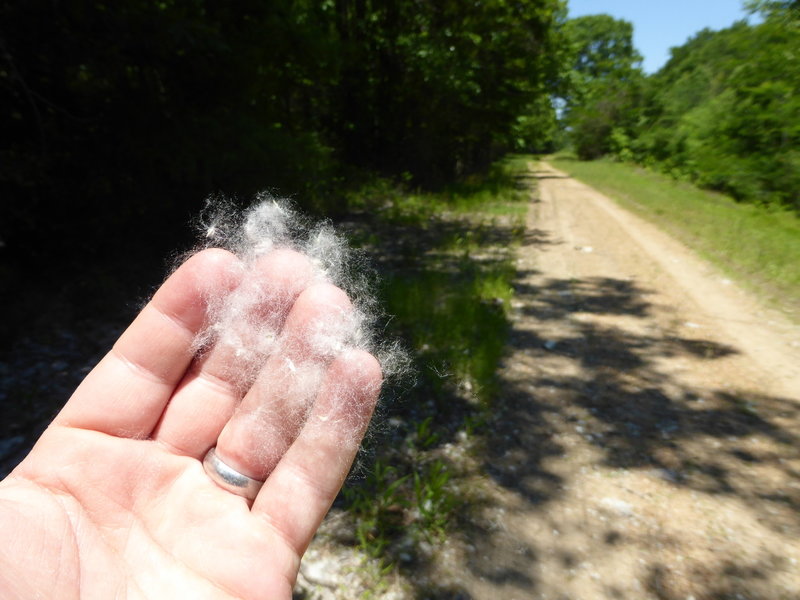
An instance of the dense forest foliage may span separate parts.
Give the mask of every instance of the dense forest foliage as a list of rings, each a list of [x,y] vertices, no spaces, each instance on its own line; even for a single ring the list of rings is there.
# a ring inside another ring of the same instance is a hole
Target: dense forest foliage
[[[564,19],[564,6],[557,0],[456,2],[356,0],[239,0],[223,3],[189,0],[78,1],[58,3],[32,0],[0,3],[0,107],[4,124],[0,153],[0,236],[8,252],[29,253],[60,247],[96,249],[106,241],[117,247],[120,235],[167,236],[195,213],[206,195],[219,191],[244,197],[267,187],[291,196],[307,208],[331,214],[342,211],[341,190],[367,171],[402,177],[426,185],[437,185],[486,167],[497,155],[514,147],[545,148],[542,131],[554,132],[556,122],[549,98],[558,83],[558,23]]]
[[[567,98],[565,120],[570,128],[575,150],[582,159],[611,154],[623,160],[632,160],[713,189],[722,190],[740,200],[791,207],[800,211],[800,2],[755,2],[750,6],[761,13],[761,21],[752,25],[742,21],[720,31],[703,30],[674,50],[668,64],[648,78],[638,69],[638,56],[630,43],[632,32],[630,24],[603,15],[576,19],[568,24],[573,48],[572,77],[579,79],[572,95]]]
[[[0,146],[0,238],[5,256],[52,256],[55,247],[70,254],[122,246],[125,240],[169,240],[209,194],[219,192],[245,199],[263,188],[292,197],[305,208],[330,215],[346,211],[344,193],[374,173],[432,188],[480,171],[507,150],[549,151],[568,140],[582,159],[609,155],[638,162],[734,195],[737,199],[797,207],[800,184],[800,30],[797,0],[750,2],[763,17],[756,25],[741,22],[721,31],[702,31],[676,50],[668,64],[651,77],[643,74],[629,23],[602,14],[568,20],[564,0],[405,1],[395,0],[239,0],[223,3],[189,0],[103,2],[86,0],[60,3],[0,1],[0,112],[4,126]]]

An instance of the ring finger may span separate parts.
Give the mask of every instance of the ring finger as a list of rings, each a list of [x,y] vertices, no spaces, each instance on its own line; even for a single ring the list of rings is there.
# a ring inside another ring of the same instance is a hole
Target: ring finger
[[[299,296],[286,321],[279,352],[272,356],[234,415],[221,432],[216,447],[216,456],[234,470],[252,479],[263,481],[282,457],[299,432],[316,396],[327,366],[333,358],[343,350],[353,314],[352,306],[346,294],[340,289],[330,284],[317,284],[309,287]]]

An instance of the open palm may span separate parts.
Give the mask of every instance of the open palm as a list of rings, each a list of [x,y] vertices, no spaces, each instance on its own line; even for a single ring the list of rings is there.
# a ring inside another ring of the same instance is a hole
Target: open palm
[[[289,387],[273,384],[281,375],[267,364],[243,389],[235,355],[225,348],[213,348],[198,359],[192,341],[207,320],[207,298],[240,285],[235,256],[222,250],[207,250],[192,257],[170,277],[99,365],[90,373],[29,455],[0,486],[0,595],[5,598],[289,598],[302,555],[345,478],[371,415],[381,382],[380,366],[368,352],[350,349],[326,360],[323,374],[301,421]],[[350,301],[338,287],[310,280],[307,258],[292,251],[274,251],[261,261],[259,272],[279,294],[271,294],[270,319],[278,315],[290,358],[299,359],[314,351],[306,342],[316,322],[347,313]],[[202,457],[214,445],[230,465],[246,475],[266,481],[253,502],[217,486],[204,471]]]

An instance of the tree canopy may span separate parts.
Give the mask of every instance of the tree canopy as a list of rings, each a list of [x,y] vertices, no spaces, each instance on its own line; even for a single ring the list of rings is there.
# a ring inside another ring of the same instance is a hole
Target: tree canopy
[[[635,112],[634,108],[642,75],[640,68],[641,57],[632,44],[633,28],[631,23],[602,14],[576,18],[567,22],[564,33],[569,47],[566,56],[566,75],[564,115],[566,124],[570,128],[575,148],[580,158],[596,158],[611,151],[615,132],[633,123]]]
[[[82,1],[62,3],[0,1],[0,111],[5,123],[0,149],[0,184],[4,199],[0,214],[0,236],[8,249],[29,252],[62,244],[95,248],[108,232],[137,225],[143,236],[172,229],[198,207],[207,194],[217,191],[244,196],[271,187],[329,215],[340,210],[341,189],[360,169],[392,175],[404,173],[422,185],[436,185],[481,169],[509,147],[534,147],[547,127],[551,136],[555,117],[549,99],[558,76],[559,20],[565,12],[561,0],[404,1],[396,0],[238,0],[222,3],[193,0]]]
[[[640,161],[652,163],[704,185],[725,191],[743,200],[792,205],[799,209],[800,175],[800,65],[800,28],[797,21],[788,25],[783,14],[771,10],[763,23],[754,26],[741,22],[719,32],[703,31],[674,51],[669,63],[651,79],[645,108],[646,116],[638,130],[638,138],[632,149]]]
[[[630,43],[632,30],[625,24],[605,15],[576,19],[567,23],[571,41],[580,49],[578,59],[572,67],[572,95],[568,97],[566,119],[576,151],[583,159],[610,155],[652,166],[710,188],[722,190],[741,200],[788,206],[800,211],[800,21],[799,2],[759,0],[749,3],[750,9],[762,12],[763,22],[752,25],[742,21],[720,31],[703,30],[672,51],[671,59],[660,71],[646,78],[637,67],[637,54]]]

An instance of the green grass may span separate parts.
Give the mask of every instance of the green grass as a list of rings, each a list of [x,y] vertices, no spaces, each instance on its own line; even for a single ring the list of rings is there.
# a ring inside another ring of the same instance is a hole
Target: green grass
[[[471,176],[458,183],[450,185],[438,192],[430,192],[408,189],[404,186],[386,179],[376,179],[347,198],[348,211],[367,211],[377,216],[381,221],[388,223],[425,226],[426,222],[446,214],[466,216],[480,215],[484,217],[499,216],[523,218],[526,213],[527,191],[517,183],[519,175],[526,169],[528,158],[523,156],[513,156],[497,162],[486,174]]]
[[[460,468],[441,453],[441,446],[455,439],[470,439],[490,408],[497,391],[496,373],[505,349],[508,317],[513,291],[515,249],[522,239],[530,192],[519,182],[528,160],[516,157],[497,164],[486,176],[472,178],[436,193],[406,190],[388,181],[376,181],[349,200],[349,207],[368,216],[369,225],[352,238],[378,255],[392,254],[394,266],[383,269],[381,295],[385,309],[392,317],[388,331],[403,338],[411,351],[418,375],[418,382],[391,416],[403,423],[396,438],[376,442],[375,457],[363,480],[349,482],[343,493],[345,506],[354,519],[357,544],[384,567],[397,562],[398,547],[407,555],[409,544],[432,543],[444,536],[465,501],[454,479]]]
[[[389,313],[394,315],[410,340],[418,357],[418,362],[425,372],[432,370],[436,373],[431,382],[434,389],[451,382],[445,380],[452,378],[460,384],[474,390],[477,398],[488,403],[494,390],[494,378],[496,367],[504,351],[507,322],[505,311],[511,300],[512,290],[513,267],[506,263],[475,269],[468,259],[459,261],[462,267],[458,277],[449,277],[435,271],[424,271],[416,275],[386,280],[386,302]]]
[[[793,213],[756,205],[738,203],[726,196],[700,189],[690,184],[633,165],[603,160],[583,162],[564,154],[547,159],[553,166],[590,185],[617,201],[623,206],[658,225],[714,264],[729,276],[785,312],[794,320],[800,320],[800,218]]]

